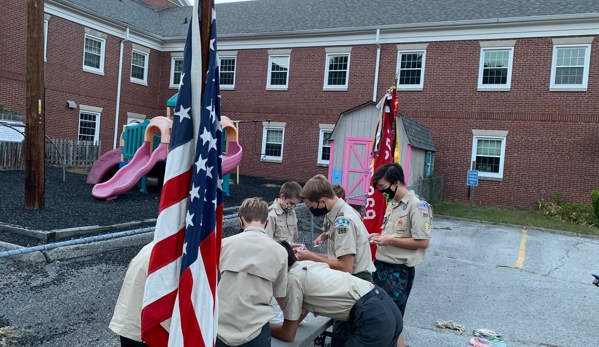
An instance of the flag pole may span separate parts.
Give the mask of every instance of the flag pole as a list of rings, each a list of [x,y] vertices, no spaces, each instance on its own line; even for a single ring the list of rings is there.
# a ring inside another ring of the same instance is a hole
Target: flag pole
[[[200,31],[201,49],[202,69],[201,84],[203,87],[206,83],[206,77],[209,65],[210,41],[210,31],[212,20],[212,4],[214,0],[202,0],[201,3],[201,24]],[[199,100],[203,100],[204,88],[202,88],[201,99]]]

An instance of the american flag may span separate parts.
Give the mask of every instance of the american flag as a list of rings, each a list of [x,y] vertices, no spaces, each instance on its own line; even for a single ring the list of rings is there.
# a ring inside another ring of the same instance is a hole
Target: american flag
[[[214,346],[217,326],[217,301],[216,290],[222,231],[223,206],[222,201],[222,128],[220,120],[220,101],[219,72],[216,39],[216,18],[213,1],[209,0],[212,11],[210,30],[209,65],[206,76],[206,84],[202,85],[202,68],[199,11],[202,1],[197,0],[195,4],[185,46],[181,82],[175,109],[169,151],[152,252],[149,265],[143,303],[141,327],[143,340],[151,347],[196,346]],[[171,318],[170,334],[159,324]]]

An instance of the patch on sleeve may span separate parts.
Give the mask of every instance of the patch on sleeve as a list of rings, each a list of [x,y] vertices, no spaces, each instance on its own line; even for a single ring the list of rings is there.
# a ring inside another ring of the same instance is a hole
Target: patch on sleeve
[[[425,212],[423,212],[422,215],[423,218],[428,218],[429,217],[429,213]]]
[[[345,227],[339,227],[335,230],[337,230],[337,234],[343,234],[347,233],[347,228]]]
[[[424,229],[427,231],[431,230],[430,229],[430,225],[427,221],[424,225]]]
[[[397,224],[397,226],[401,228],[403,225],[403,221],[400,219]]]
[[[347,218],[340,217],[342,218],[337,218],[334,223],[334,226],[335,228],[340,227],[349,226],[351,223],[351,221]]]
[[[428,212],[428,204],[426,202],[422,202],[418,204],[417,207],[420,210],[427,210]]]

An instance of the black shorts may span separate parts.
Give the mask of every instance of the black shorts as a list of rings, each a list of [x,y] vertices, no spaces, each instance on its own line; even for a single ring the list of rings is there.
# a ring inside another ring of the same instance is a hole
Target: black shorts
[[[376,268],[376,271],[373,275],[374,283],[382,288],[389,296],[399,309],[402,315],[404,315],[407,301],[411,291],[414,280],[415,272],[414,268],[401,264],[389,264],[375,259],[374,264]]]

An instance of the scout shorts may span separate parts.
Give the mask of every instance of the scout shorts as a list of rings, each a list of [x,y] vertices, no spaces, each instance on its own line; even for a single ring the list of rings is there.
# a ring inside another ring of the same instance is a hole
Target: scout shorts
[[[391,264],[375,260],[374,263],[376,271],[373,275],[374,283],[383,289],[397,306],[403,317],[407,301],[412,288],[415,272],[413,267],[409,267],[403,264]]]

